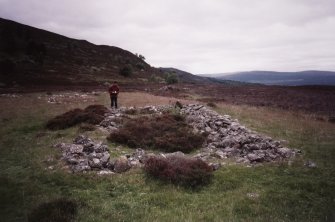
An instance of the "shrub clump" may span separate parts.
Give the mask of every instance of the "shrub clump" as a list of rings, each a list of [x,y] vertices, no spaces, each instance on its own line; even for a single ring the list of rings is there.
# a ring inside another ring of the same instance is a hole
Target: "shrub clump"
[[[100,123],[104,118],[104,114],[108,112],[108,110],[105,106],[99,105],[92,105],[87,107],[83,110],[78,108],[76,109],[71,110],[65,113],[55,117],[47,122],[46,127],[51,130],[55,130],[64,129],[74,126],[81,123],[96,124]]]
[[[120,69],[119,73],[121,73],[119,74],[125,77],[128,77],[132,75],[133,74],[133,70],[131,66],[132,65],[128,65]]]
[[[73,201],[63,198],[52,201],[40,204],[37,208],[33,209],[31,213],[29,214],[28,219],[29,222],[68,222],[73,221],[77,213],[77,205],[78,204]]]
[[[129,119],[118,131],[111,133],[107,139],[111,141],[127,145],[130,147],[135,148],[141,147],[145,149],[158,149],[167,152],[181,151],[185,153],[188,153],[197,148],[201,147],[205,139],[205,136],[193,133],[191,127],[187,125],[183,116],[180,115],[164,114],[159,116],[144,116],[134,119]]]
[[[154,156],[149,158],[145,163],[144,169],[147,174],[152,177],[160,180],[169,182],[175,184],[193,188],[205,185],[209,183],[212,177],[213,169],[206,163],[201,160],[196,159],[192,159],[178,156],[173,156],[165,158],[161,157]]]
[[[217,106],[214,102],[209,102],[208,101],[207,106],[214,108],[218,107]]]
[[[168,73],[166,77],[166,83],[169,84],[174,84],[179,82],[178,77],[176,73]]]

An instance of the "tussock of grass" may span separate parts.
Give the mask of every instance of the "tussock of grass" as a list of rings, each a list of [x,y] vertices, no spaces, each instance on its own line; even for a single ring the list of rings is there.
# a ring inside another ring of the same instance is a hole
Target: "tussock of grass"
[[[207,185],[210,181],[212,177],[212,168],[206,163],[200,160],[196,159],[191,159],[183,157],[175,156],[166,158],[160,157],[151,157],[146,161],[144,169],[148,175],[154,178],[158,179],[175,184],[181,185],[185,187],[195,188],[200,186]]]
[[[79,132],[94,131],[96,128],[96,126],[92,124],[87,123],[83,123],[81,124],[80,125],[78,130]]]
[[[76,109],[71,110],[63,114],[57,116],[47,122],[46,127],[51,130],[55,130],[64,129],[74,126],[81,123],[96,124],[100,123],[104,118],[104,114],[109,111],[108,110],[105,106],[99,105],[92,105],[87,107],[83,110],[78,108]]]
[[[107,140],[127,145],[130,147],[135,148],[141,147],[145,149],[158,149],[167,152],[171,152],[180,151],[188,153],[197,148],[200,148],[205,139],[203,135],[194,134],[189,126],[185,123],[185,119],[179,115],[165,114],[160,116],[151,116],[153,117],[144,116],[134,119],[129,120],[117,131],[110,134]]]
[[[214,102],[209,102],[208,101],[207,106],[214,108],[218,107],[217,106]]]
[[[40,204],[38,207],[32,210],[28,217],[28,222],[68,222],[73,221],[77,213],[77,206],[76,202],[62,198],[63,199],[58,199],[53,201]]]

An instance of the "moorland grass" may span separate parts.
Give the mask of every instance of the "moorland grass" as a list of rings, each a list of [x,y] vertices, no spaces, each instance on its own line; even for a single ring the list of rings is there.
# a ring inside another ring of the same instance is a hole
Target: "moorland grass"
[[[57,163],[61,153],[51,146],[59,141],[70,142],[78,132],[78,127],[57,131],[49,131],[44,128],[45,122],[52,117],[71,109],[87,107],[88,103],[76,103],[63,105],[48,104],[37,99],[38,94],[26,94],[16,100],[0,98],[1,107],[7,108],[0,110],[1,123],[0,134],[0,209],[1,221],[27,221],[30,215],[40,206],[64,198],[78,203],[74,221],[272,221],[334,221],[335,162],[335,153],[335,125],[292,113],[272,109],[218,104],[217,111],[230,114],[252,129],[276,138],[289,141],[288,146],[301,149],[303,154],[291,163],[286,162],[253,167],[248,167],[241,165],[227,165],[214,172],[212,183],[200,190],[195,191],[147,178],[141,169],[132,170],[124,174],[102,177],[93,174],[77,175],[68,173]],[[303,163],[308,159],[316,162],[317,168],[306,168]],[[108,95],[101,95],[99,101],[108,101]],[[48,169],[48,165],[56,165],[54,170]],[[115,148],[113,144],[109,144],[113,153]],[[153,105],[155,97],[150,97]],[[91,133],[98,138],[98,133]],[[128,104],[123,105],[132,105],[130,99]],[[48,161],[49,156],[54,160]],[[20,103],[20,110],[16,107]]]

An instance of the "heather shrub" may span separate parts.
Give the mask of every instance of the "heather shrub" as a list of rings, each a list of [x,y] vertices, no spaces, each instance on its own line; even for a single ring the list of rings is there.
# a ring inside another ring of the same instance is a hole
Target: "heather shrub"
[[[92,105],[87,107],[83,110],[78,108],[76,109],[71,110],[63,114],[57,116],[47,122],[46,126],[48,129],[55,130],[68,128],[76,125],[81,123],[96,124],[100,123],[104,118],[104,114],[109,111],[108,110],[107,108],[101,105]]]
[[[124,66],[126,67],[121,68],[119,73],[121,73],[119,74],[125,77],[128,77],[132,75],[133,74],[133,70],[131,66],[129,65]]]
[[[165,78],[167,84],[174,84],[179,82],[178,77],[176,73],[169,73],[168,75],[167,73],[166,80]]]
[[[73,201],[64,198],[56,200],[49,202],[43,203],[31,211],[31,212],[28,216],[28,221],[31,222],[67,222],[74,221],[74,219],[77,213],[77,205],[78,204]]]
[[[103,116],[106,112],[107,114],[108,110],[105,106],[101,105],[91,105],[87,107],[83,110],[86,112],[93,113],[98,115],[102,115]]]
[[[134,119],[128,119],[119,130],[110,134],[107,140],[127,145],[133,148],[141,147],[145,149],[158,149],[167,152],[181,151],[185,153],[188,153],[195,149],[200,147],[205,140],[205,136],[193,133],[191,127],[186,124],[184,117],[178,115],[164,114],[159,116],[144,116]]]
[[[172,156],[167,158],[159,157],[150,157],[145,163],[144,170],[149,176],[157,179],[175,184],[193,188],[205,185],[209,183],[212,177],[212,168],[206,163],[201,160],[196,159],[192,159],[178,156]]]

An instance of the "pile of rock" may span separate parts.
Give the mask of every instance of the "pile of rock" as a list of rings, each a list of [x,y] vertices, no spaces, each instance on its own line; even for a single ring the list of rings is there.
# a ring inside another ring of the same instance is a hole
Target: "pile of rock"
[[[293,157],[299,150],[290,149],[282,146],[280,141],[274,140],[270,137],[260,135],[248,129],[239,123],[237,119],[233,119],[228,115],[220,115],[216,112],[202,105],[193,104],[184,106],[181,110],[181,113],[186,116],[187,122],[194,128],[194,132],[208,134],[207,138],[207,142],[203,145],[203,149],[195,157],[199,158],[206,161],[211,158],[215,158],[224,159],[233,157],[238,162],[250,163],[261,162],[267,162],[279,160],[286,158]]]
[[[207,161],[211,159],[219,159],[234,158],[237,162],[246,163],[267,162],[281,160],[285,158],[289,158],[300,152],[299,150],[290,149],[286,147],[282,146],[281,142],[274,140],[270,137],[264,136],[252,131],[239,123],[237,119],[233,119],[228,115],[221,115],[203,105],[197,104],[189,104],[177,108],[180,112],[180,113],[186,117],[187,123],[193,127],[194,133],[207,134],[207,141],[203,145],[202,149],[194,157]],[[111,111],[100,125],[109,129],[109,131],[118,129],[120,120],[128,115],[125,114],[131,111],[135,112],[135,108],[133,107]],[[173,106],[145,106],[147,107],[137,108],[136,112],[142,114],[160,114],[174,108]]]
[[[111,109],[109,113],[105,114],[105,118],[104,119],[99,125],[104,128],[108,130],[110,132],[117,130],[120,126],[123,120],[124,116],[124,111],[120,109]]]
[[[111,109],[109,113],[105,114],[105,118],[99,125],[110,132],[112,132],[119,129],[118,128],[122,125],[124,119],[127,119],[129,115],[142,114],[161,114],[166,111],[172,108],[171,107],[171,106],[166,105],[164,106],[147,106],[138,108],[132,107],[123,107],[119,109]]]
[[[273,140],[272,138],[258,134],[248,129],[236,120],[227,115],[220,115],[216,112],[202,105],[195,104],[185,105],[178,108],[181,114],[185,116],[187,123],[192,126],[195,133],[207,134],[207,139],[202,148],[192,157],[200,159],[212,165],[213,169],[217,169],[220,165],[221,160],[228,158],[232,159],[239,163],[252,163],[276,161],[286,158],[290,158],[301,151],[282,146],[280,141]],[[70,144],[62,143],[55,145],[62,150],[63,158],[68,165],[72,172],[80,172],[93,170],[101,174],[121,173],[126,171],[133,167],[141,167],[148,157],[155,154],[147,153],[142,149],[136,149],[134,153],[124,155],[115,159],[110,158],[108,146],[100,142],[95,142],[86,136],[80,135]],[[105,118],[99,125],[110,132],[116,130],[121,126],[124,119],[129,117],[129,113],[146,114],[161,114],[173,108],[172,106],[145,106],[147,107],[137,108],[132,107],[113,110],[106,114]],[[166,153],[158,154],[164,157],[175,155],[184,155],[181,151],[174,153]]]
[[[74,172],[79,172],[91,170],[102,170],[111,168],[110,161],[110,156],[108,146],[100,142],[96,143],[89,138],[81,135],[74,139],[72,144],[66,143],[60,143],[54,146],[60,149],[62,153],[62,159],[69,165],[70,169]]]
[[[60,149],[62,153],[62,158],[66,163],[71,171],[75,173],[80,172],[95,171],[99,174],[107,174],[120,173],[124,172],[128,170],[132,167],[139,166],[142,164],[142,159],[144,156],[144,150],[138,149],[131,155],[127,155],[119,157],[115,159],[110,158],[109,150],[108,146],[100,142],[95,142],[91,139],[83,135],[81,135],[74,139],[73,143],[60,143],[54,146]]]

